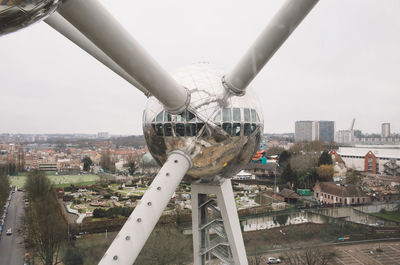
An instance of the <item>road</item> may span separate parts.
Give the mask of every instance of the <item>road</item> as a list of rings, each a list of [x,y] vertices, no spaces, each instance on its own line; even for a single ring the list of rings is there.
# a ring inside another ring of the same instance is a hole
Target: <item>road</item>
[[[1,235],[0,244],[0,265],[22,265],[23,263],[24,249],[21,243],[22,239],[17,232],[21,221],[20,220],[24,210],[24,203],[23,192],[16,191],[12,196],[11,202],[8,211],[5,223],[3,227],[3,231]],[[6,230],[11,228],[13,233],[10,237],[6,235]]]

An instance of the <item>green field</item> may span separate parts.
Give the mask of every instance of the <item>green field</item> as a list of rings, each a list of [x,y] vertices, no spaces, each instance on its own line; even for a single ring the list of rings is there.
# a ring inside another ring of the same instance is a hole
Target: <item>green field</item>
[[[83,175],[48,175],[48,177],[53,184],[57,187],[65,187],[71,185],[69,184],[73,184],[77,186],[86,185],[91,185],[96,183],[100,178],[99,176],[91,174],[87,174]],[[10,184],[14,186],[23,187],[25,184],[27,176],[11,176],[10,179]]]
[[[375,213],[370,214],[381,218],[386,220],[395,222],[400,223],[400,211],[385,211],[381,212]]]

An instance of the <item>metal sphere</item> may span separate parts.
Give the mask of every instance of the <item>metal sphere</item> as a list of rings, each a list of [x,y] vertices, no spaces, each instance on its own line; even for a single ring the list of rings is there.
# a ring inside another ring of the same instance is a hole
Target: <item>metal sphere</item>
[[[0,35],[1,35],[16,31],[32,24],[45,18],[49,15],[53,13],[61,4],[63,0],[2,0],[0,3]]]
[[[176,115],[172,115],[164,111],[163,105],[154,97],[149,98],[143,117],[143,129],[149,150],[157,162],[161,165],[166,161],[169,152],[176,150],[182,150],[192,158],[193,166],[186,175],[195,179],[210,177],[218,175],[227,178],[231,177],[242,169],[250,160],[253,154],[257,151],[263,132],[263,120],[261,108],[249,89],[244,96],[230,96],[223,99],[225,89],[221,81],[223,75],[218,70],[214,69],[208,64],[196,64],[181,69],[174,76],[176,80],[191,92],[191,102],[189,108],[183,113]]]

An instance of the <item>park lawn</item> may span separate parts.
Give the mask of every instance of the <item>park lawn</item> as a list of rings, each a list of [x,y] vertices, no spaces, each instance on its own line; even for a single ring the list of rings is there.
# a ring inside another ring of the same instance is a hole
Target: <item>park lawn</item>
[[[386,220],[395,222],[400,223],[400,211],[384,211],[386,212],[370,213],[373,215],[381,218]]]
[[[48,175],[48,177],[53,184],[57,187],[65,187],[70,186],[72,183],[76,186],[91,185],[96,183],[100,178],[99,176],[92,174],[87,174],[83,175]],[[27,176],[11,176],[10,179],[10,184],[14,186],[23,187],[25,184]]]

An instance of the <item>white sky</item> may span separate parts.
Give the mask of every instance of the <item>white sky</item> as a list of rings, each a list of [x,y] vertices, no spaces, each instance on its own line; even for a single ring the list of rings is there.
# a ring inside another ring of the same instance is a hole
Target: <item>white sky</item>
[[[350,125],[352,118],[356,118],[355,128],[361,129],[365,132],[380,132],[381,122],[391,122],[392,132],[400,132],[400,89],[400,0],[321,0],[251,84],[261,101],[263,107],[266,132],[293,132],[295,120],[336,120],[336,129],[347,129]],[[18,32],[0,37],[0,133],[94,133],[104,130],[114,134],[142,134],[141,121],[146,99],[141,93],[44,23],[42,22]],[[178,68],[194,62],[206,61],[229,72],[284,1],[278,0],[233,1],[229,0],[185,0],[141,1],[103,0],[102,2],[109,10],[167,71],[172,72]]]

